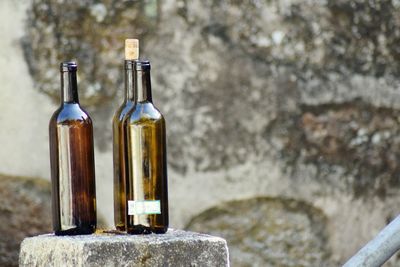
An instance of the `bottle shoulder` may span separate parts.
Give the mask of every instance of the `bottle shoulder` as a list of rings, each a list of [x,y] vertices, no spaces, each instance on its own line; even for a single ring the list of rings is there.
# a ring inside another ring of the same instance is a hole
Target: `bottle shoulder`
[[[141,121],[152,121],[156,122],[159,121],[164,122],[164,118],[161,112],[155,107],[153,103],[149,102],[139,102],[134,105],[134,107],[129,112],[126,117],[127,122],[130,123],[137,123]]]
[[[123,102],[122,104],[117,110],[114,115],[113,120],[117,122],[121,122],[123,121],[125,117],[134,106],[134,102],[130,100]]]
[[[55,123],[60,124],[66,123],[72,121],[77,121],[83,123],[90,123],[92,122],[90,117],[87,111],[84,110],[80,105],[75,103],[73,104],[68,103],[64,103],[54,112],[51,121],[57,122]]]

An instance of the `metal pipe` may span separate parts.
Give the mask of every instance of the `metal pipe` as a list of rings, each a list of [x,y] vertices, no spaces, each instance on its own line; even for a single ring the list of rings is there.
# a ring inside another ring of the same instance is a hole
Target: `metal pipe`
[[[400,249],[400,216],[398,216],[380,232],[378,234],[374,239],[369,242],[344,264],[343,267],[377,267],[382,265],[394,254]]]

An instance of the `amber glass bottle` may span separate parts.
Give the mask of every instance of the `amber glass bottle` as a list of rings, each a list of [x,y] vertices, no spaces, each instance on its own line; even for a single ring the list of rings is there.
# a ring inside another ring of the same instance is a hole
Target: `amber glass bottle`
[[[53,228],[56,235],[67,235],[90,234],[94,232],[96,227],[96,207],[95,184],[95,175],[92,121],[87,112],[82,109],[79,103],[77,88],[77,80],[76,76],[77,66],[76,62],[66,62],[61,64],[60,68],[61,76],[61,106],[56,110],[51,119],[49,125],[50,153],[51,169],[52,191]]]
[[[136,61],[134,65],[134,78],[136,94],[135,97],[135,107],[125,116],[124,125],[127,136],[127,160],[129,173],[126,181],[127,219],[126,224],[127,232],[132,234],[151,233],[165,233],[168,228],[168,204],[167,181],[166,140],[165,120],[159,110],[153,105],[152,101],[150,75],[150,63],[147,61]]]
[[[125,231],[125,218],[126,214],[125,210],[126,208],[125,183],[125,178],[127,174],[127,167],[125,163],[126,159],[126,143],[123,125],[123,120],[128,112],[132,109],[134,102],[133,96],[134,92],[133,71],[134,61],[130,60],[125,60],[125,92],[124,101],[115,114],[113,120],[113,152],[114,174],[114,221],[116,229],[121,231]]]

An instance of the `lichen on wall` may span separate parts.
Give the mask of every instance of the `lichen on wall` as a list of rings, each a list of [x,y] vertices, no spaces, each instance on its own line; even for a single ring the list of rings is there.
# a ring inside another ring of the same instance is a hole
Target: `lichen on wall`
[[[133,36],[140,36],[143,42],[156,25],[158,16],[157,1],[153,0],[144,2],[136,1],[47,1],[34,0],[28,14],[26,35],[23,41],[24,53],[31,73],[35,81],[37,89],[58,101],[59,97],[59,79],[58,66],[61,61],[72,60],[77,60],[79,65],[79,84],[82,88],[80,96],[83,103],[93,106],[103,104],[116,96],[121,97],[123,85],[123,74],[121,67],[123,60],[123,47],[125,38]]]
[[[329,247],[326,242],[327,234],[325,229],[326,225],[326,219],[321,211],[305,203],[289,199],[259,198],[254,198],[246,200],[227,202],[204,212],[192,220],[188,225],[188,229],[196,231],[203,231],[215,235],[224,236],[227,240],[230,251],[230,258],[232,266],[333,266],[332,262],[329,262]]]
[[[280,135],[284,141],[285,147],[284,154],[288,163],[294,166],[298,164],[310,164],[318,167],[318,179],[326,179],[325,183],[331,187],[337,187],[356,197],[366,197],[377,196],[384,199],[386,195],[396,194],[399,187],[399,169],[398,162],[400,141],[398,137],[399,133],[399,111],[386,108],[372,106],[359,101],[355,101],[351,103],[329,104],[316,106],[301,106],[302,113],[287,125],[289,135]],[[340,182],[348,186],[342,187],[329,181],[329,176],[337,168],[341,168],[343,172],[343,178]],[[345,177],[351,177],[347,181]]]

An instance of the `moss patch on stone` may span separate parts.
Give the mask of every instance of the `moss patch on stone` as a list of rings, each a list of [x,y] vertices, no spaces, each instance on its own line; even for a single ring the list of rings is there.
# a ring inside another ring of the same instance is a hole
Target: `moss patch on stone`
[[[228,202],[205,211],[196,217],[187,225],[188,229],[220,236],[227,240],[230,251],[231,263],[235,266],[331,266],[329,259],[330,254],[326,231],[326,218],[320,210],[305,202],[280,198],[255,198]]]

